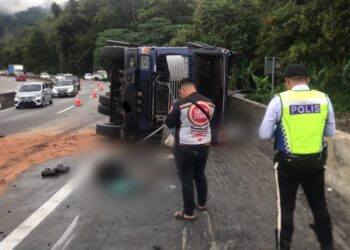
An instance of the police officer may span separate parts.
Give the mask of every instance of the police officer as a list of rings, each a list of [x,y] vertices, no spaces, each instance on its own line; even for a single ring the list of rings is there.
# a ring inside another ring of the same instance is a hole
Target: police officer
[[[333,107],[327,95],[319,91],[309,90],[307,72],[303,65],[293,64],[287,67],[284,73],[286,91],[275,96],[268,105],[267,110],[259,131],[260,138],[266,140],[275,137],[275,174],[277,194],[277,214],[276,245],[277,249],[290,250],[293,231],[293,214],[295,206],[297,190],[300,185],[303,189],[314,217],[314,224],[310,226],[316,233],[321,249],[328,250],[333,249],[333,242],[330,217],[325,198],[325,185],[324,181],[325,163],[325,150],[323,136],[333,136],[335,132],[335,121]]]
[[[191,79],[184,79],[180,85],[180,93],[181,99],[175,102],[171,111],[166,119],[165,124],[170,128],[175,128],[175,141],[174,152],[175,162],[178,170],[179,176],[182,186],[183,206],[183,210],[175,212],[175,218],[183,220],[191,221],[195,220],[194,209],[206,210],[207,194],[207,182],[205,174],[205,168],[209,152],[209,146],[211,142],[211,136],[210,121],[214,112],[214,106],[211,100],[201,95],[196,91],[196,87],[194,83]],[[197,190],[197,198],[196,203],[194,196],[194,182]]]

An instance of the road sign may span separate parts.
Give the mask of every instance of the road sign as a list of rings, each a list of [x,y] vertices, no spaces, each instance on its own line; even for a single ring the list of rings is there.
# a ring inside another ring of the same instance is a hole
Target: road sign
[[[272,98],[274,93],[275,77],[276,74],[280,74],[281,72],[281,66],[279,62],[278,63],[278,58],[274,57],[265,57],[265,75],[270,76],[271,76],[272,80],[271,85],[271,98]]]
[[[279,61],[279,58],[275,57],[265,57],[265,75],[270,76],[281,73],[281,65]]]

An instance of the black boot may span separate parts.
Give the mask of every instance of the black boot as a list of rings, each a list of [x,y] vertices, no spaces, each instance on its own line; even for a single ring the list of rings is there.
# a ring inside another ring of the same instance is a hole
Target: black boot
[[[279,250],[290,250],[291,248],[291,244],[293,231],[280,231],[278,235],[278,230],[275,230],[276,244],[276,249]]]
[[[320,244],[320,249],[323,250],[334,250],[333,241],[332,230],[331,226],[328,226],[318,227],[314,224],[311,224],[310,227],[315,233]]]

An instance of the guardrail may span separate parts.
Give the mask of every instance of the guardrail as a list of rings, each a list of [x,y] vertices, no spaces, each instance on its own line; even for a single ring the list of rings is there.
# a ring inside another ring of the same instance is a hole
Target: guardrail
[[[14,98],[16,94],[16,92],[6,92],[8,93],[4,93],[0,94],[0,110],[9,108],[14,106]]]
[[[326,139],[328,143],[328,155],[326,177],[327,184],[333,188],[344,197],[350,201],[350,134],[337,130],[334,137]],[[229,108],[232,113],[231,115],[248,120],[251,123],[257,128],[260,124],[266,111],[266,105],[249,100],[241,96],[237,96],[231,95],[229,99]]]

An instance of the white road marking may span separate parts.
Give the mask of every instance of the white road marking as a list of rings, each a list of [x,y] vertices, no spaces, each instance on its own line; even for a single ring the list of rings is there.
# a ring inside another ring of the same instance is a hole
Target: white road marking
[[[0,111],[0,113],[14,109],[16,108],[14,107],[10,107],[12,108],[8,108]]]
[[[61,239],[58,239],[51,249],[52,250],[54,250],[63,249],[67,247],[69,243],[75,235],[73,234],[72,234],[74,230],[77,225],[78,220],[80,215],[80,212],[74,219],[64,232],[60,238]]]
[[[188,237],[187,227],[184,227],[182,233],[182,250],[186,250],[187,246],[187,235]]]
[[[20,244],[22,240],[26,238],[50,213],[64,200],[71,194],[85,178],[91,171],[84,171],[79,175],[75,176],[58,191],[45,203],[29,217],[6,237],[0,243],[0,249],[12,250],[13,249]],[[92,168],[86,168],[91,169]]]
[[[58,112],[56,113],[59,114],[60,114],[70,110],[74,108],[76,106],[73,105],[65,109]]]

